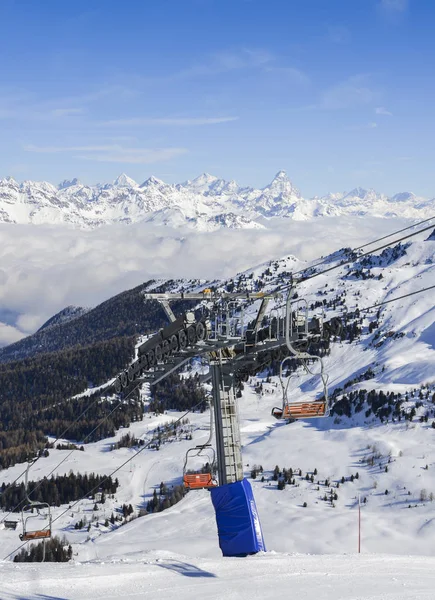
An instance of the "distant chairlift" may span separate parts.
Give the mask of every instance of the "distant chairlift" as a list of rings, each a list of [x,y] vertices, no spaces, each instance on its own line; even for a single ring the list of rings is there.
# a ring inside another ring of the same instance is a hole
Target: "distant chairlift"
[[[34,461],[28,463],[28,464],[25,476],[25,491],[27,503],[22,509],[21,513],[22,519],[22,532],[19,536],[20,540],[27,541],[45,539],[51,538],[51,533],[52,519],[50,505],[45,502],[38,502],[30,500],[28,493],[28,473],[30,468]],[[29,525],[30,520],[33,524],[35,519],[38,519],[39,523],[44,525],[42,527],[36,528]],[[43,561],[45,558],[45,546],[44,544],[43,557]]]
[[[184,486],[188,489],[200,489],[216,487],[217,483],[214,477],[215,452],[210,444],[193,447],[187,451],[183,471],[183,480]],[[207,461],[202,469],[196,470],[189,469],[189,463],[193,457],[206,457]]]
[[[50,507],[48,503],[40,503],[32,502],[23,508],[22,513],[23,532],[19,536],[20,540],[25,541],[44,539],[51,538],[51,523],[52,521]],[[39,528],[31,527],[28,522],[31,520],[38,519],[41,523],[41,516],[45,525]],[[35,515],[33,511],[37,511]]]

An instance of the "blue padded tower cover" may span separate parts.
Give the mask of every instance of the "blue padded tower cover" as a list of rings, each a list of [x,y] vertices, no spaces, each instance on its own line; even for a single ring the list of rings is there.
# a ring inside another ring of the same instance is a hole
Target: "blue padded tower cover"
[[[215,509],[220,548],[224,556],[244,556],[266,550],[257,510],[250,483],[245,478],[241,481],[212,488],[211,493],[213,505]]]

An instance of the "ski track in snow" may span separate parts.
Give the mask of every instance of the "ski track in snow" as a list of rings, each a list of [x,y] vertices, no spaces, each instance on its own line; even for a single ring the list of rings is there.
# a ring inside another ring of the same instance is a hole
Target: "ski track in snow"
[[[145,599],[159,597],[185,599],[206,597],[212,600],[240,600],[288,598],[294,597],[301,600],[432,600],[435,583],[435,558],[376,556],[293,556],[267,553],[244,559],[203,559],[166,552],[144,554],[134,560],[99,563],[36,566],[27,564],[14,567],[0,564],[2,600],[87,600],[91,598],[96,600]],[[13,575],[13,582],[4,584],[7,575]]]

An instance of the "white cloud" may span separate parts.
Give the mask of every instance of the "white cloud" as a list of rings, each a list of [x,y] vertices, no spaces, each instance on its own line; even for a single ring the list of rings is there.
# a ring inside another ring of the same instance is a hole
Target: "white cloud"
[[[20,340],[26,336],[26,334],[22,332],[18,329],[12,326],[7,325],[1,322],[0,323],[0,347],[8,345]]]
[[[101,162],[126,163],[135,164],[151,164],[168,160],[184,154],[189,151],[185,148],[147,148],[125,147],[118,145],[72,146],[48,146],[44,147],[32,145],[25,145],[24,150],[29,152],[44,153],[85,153],[76,155],[74,157],[83,160]]]
[[[337,217],[308,222],[285,220],[271,220],[268,230],[222,230],[207,234],[160,228],[144,223],[125,226],[118,225],[90,231],[75,230],[64,227],[0,224],[0,262],[2,273],[0,280],[0,304],[4,309],[22,315],[8,326],[0,324],[0,344],[12,343],[33,329],[37,328],[51,316],[68,305],[93,306],[124,290],[131,288],[151,278],[174,278],[181,277],[210,279],[232,277],[238,272],[269,260],[290,254],[306,259],[312,259],[344,246],[356,246],[382,234],[392,226],[388,219]]]
[[[378,115],[389,116],[393,116],[393,114],[385,108],[383,107],[378,107],[375,109],[375,113]]]
[[[397,12],[404,12],[408,7],[408,0],[381,0],[380,6],[384,9],[388,11]]]
[[[345,109],[369,104],[373,102],[378,98],[379,94],[370,84],[370,79],[369,75],[361,75],[363,74],[350,77],[346,80],[332,86],[324,92],[321,97],[320,103],[312,108],[319,108],[327,110],[334,110]]]
[[[177,72],[164,76],[153,78],[145,78],[149,83],[160,82],[169,82],[213,75],[245,69],[257,69],[262,68],[274,60],[275,56],[268,51],[260,48],[244,48],[239,50],[225,51],[218,52],[208,57],[207,60],[190,66]]]
[[[239,117],[235,116],[236,117],[197,117],[151,118],[141,117],[111,120],[102,123],[102,125],[131,126],[182,126],[199,126],[225,123],[238,120]]]

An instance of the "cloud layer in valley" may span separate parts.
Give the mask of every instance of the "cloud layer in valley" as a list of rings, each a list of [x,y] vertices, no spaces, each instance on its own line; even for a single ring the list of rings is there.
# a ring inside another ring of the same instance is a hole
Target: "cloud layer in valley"
[[[180,277],[209,279],[230,277],[255,265],[290,254],[304,260],[315,259],[343,246],[354,247],[385,233],[401,228],[403,221],[371,218],[347,218],[339,217],[307,222],[284,220],[269,221],[267,230],[232,230],[224,229],[211,233],[196,233],[154,227],[143,223],[127,226],[112,226],[87,232],[48,226],[36,226],[0,225],[0,347],[12,343],[32,333],[54,314],[68,305],[92,307],[118,293],[135,286],[151,278],[169,278]]]

